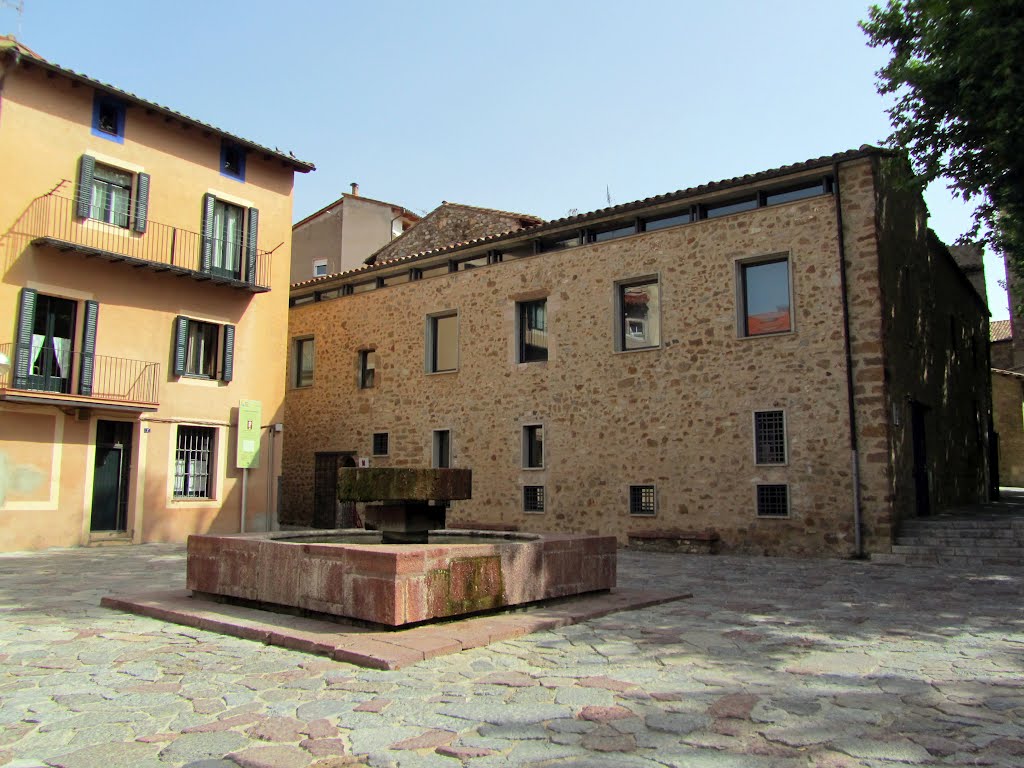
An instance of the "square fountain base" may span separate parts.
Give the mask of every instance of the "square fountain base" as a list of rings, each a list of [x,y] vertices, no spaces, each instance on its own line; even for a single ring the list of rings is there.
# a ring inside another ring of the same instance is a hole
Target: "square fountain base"
[[[310,533],[289,531],[264,534],[189,536],[187,548],[187,587],[194,593],[349,618],[394,627],[525,604],[548,599],[613,589],[616,582],[616,537],[567,534],[496,534],[492,532],[446,531],[445,543],[387,545],[370,543],[378,534],[360,531],[319,531]],[[347,543],[323,541],[336,536],[345,538]],[[469,536],[474,543],[452,543]]]

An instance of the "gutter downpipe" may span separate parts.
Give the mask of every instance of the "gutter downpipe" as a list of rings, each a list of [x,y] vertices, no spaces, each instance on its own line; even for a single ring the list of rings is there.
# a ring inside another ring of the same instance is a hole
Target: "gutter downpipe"
[[[858,449],[854,389],[852,347],[851,341],[844,229],[841,204],[842,204],[839,179],[839,163],[833,163],[833,174],[835,190],[836,225],[837,229],[843,328],[847,387],[848,413],[850,428],[851,472],[853,487],[853,507],[855,542],[855,558],[861,559],[865,557],[863,542]]]

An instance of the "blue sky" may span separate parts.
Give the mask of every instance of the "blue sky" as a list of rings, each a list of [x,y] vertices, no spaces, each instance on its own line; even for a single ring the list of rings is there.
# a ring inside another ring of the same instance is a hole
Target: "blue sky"
[[[845,0],[719,0],[711,4],[688,0],[558,0],[391,2],[336,0],[177,0],[173,3],[112,0],[26,0],[19,38],[46,58],[261,143],[290,151],[317,164],[318,172],[296,178],[296,221],[360,183],[361,194],[425,212],[446,200],[554,217],[617,204],[882,141],[889,131],[885,101],[875,91],[875,74],[889,53],[868,48],[856,22],[865,16],[868,3]],[[938,183],[926,192],[933,229],[949,243],[970,226],[970,210]],[[1001,261],[985,258],[993,318],[1007,317]],[[0,7],[0,33],[18,33],[18,16]]]

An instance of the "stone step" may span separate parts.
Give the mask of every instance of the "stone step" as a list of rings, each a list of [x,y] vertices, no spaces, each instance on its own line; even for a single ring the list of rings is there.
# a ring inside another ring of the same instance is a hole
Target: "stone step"
[[[994,519],[990,518],[976,519],[915,518],[902,521],[901,528],[905,529],[932,528],[953,529],[960,530],[964,529],[1019,530],[1024,530],[1024,518],[1012,518]]]
[[[926,554],[892,553],[873,553],[870,560],[875,563],[917,566],[951,566],[974,567],[1008,566],[1015,567],[1024,567],[1024,557],[1011,558],[989,557],[974,557],[941,555],[933,553]]]
[[[900,544],[923,546],[994,546],[1014,548],[1024,548],[1024,540],[1016,538],[998,537],[969,537],[947,536],[915,534],[907,535],[901,534],[896,537],[895,543]]]
[[[933,555],[942,557],[1007,558],[1019,558],[1024,560],[1024,551],[1016,548],[1002,547],[978,547],[970,546],[934,547],[894,544],[891,549],[893,553],[898,554]]]

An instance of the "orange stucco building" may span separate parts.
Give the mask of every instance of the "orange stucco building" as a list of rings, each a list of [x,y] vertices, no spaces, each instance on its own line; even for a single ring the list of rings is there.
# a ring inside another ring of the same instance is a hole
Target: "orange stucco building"
[[[293,178],[314,166],[46,61],[12,39],[0,37],[0,164],[5,182],[0,207],[0,552],[116,540],[135,542],[177,541],[194,532],[268,529],[275,516],[284,387]]]

